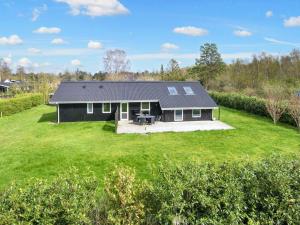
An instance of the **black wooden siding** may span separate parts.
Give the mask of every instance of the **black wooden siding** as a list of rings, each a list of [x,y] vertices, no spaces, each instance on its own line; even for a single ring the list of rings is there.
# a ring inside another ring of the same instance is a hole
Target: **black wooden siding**
[[[201,112],[201,117],[193,118],[192,115],[192,110],[183,110],[183,121],[203,121],[212,120],[212,109],[202,109]],[[174,122],[174,110],[164,110],[162,114],[162,121],[167,122]]]
[[[115,120],[115,114],[117,107],[121,108],[119,103],[111,103],[111,113],[102,113],[102,103],[93,103],[93,114],[87,114],[87,103],[82,103],[80,104],[59,104],[59,114],[60,122],[65,122],[88,121],[106,121]],[[166,110],[162,112],[160,106],[158,102],[150,102],[150,114],[156,116],[156,119],[160,119],[165,122],[174,122],[174,110]],[[192,110],[183,110],[183,121],[193,121],[212,120],[212,109],[202,109],[201,116],[200,118],[192,118]],[[130,102],[129,105],[129,120],[134,120],[136,115],[135,114],[140,112],[141,102]]]
[[[8,90],[9,89],[3,86],[0,86],[0,92],[7,92]]]
[[[81,104],[60,104],[59,106],[60,118],[60,122],[65,122],[86,121],[107,121],[114,120],[115,113],[117,109],[118,103],[112,103],[111,106],[111,113],[102,113],[102,104],[100,103],[94,103],[93,106],[93,114],[87,114],[87,106],[86,102]]]

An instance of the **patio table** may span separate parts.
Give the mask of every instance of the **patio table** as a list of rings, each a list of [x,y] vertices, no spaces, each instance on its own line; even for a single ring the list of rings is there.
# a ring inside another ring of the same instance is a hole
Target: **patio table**
[[[154,124],[155,122],[155,116],[149,115],[139,115],[141,116],[137,116],[137,119],[140,124],[143,124],[147,122],[147,123]]]

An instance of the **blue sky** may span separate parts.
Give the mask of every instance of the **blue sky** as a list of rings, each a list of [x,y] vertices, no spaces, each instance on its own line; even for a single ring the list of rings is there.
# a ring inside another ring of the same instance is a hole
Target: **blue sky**
[[[249,1],[239,0],[138,0],[14,0],[0,0],[0,55],[13,69],[20,65],[25,66],[27,70],[57,72],[79,68],[91,72],[103,70],[102,58],[106,50],[118,48],[126,50],[131,63],[131,71],[158,70],[161,64],[166,65],[171,58],[178,60],[182,66],[192,65],[199,54],[199,47],[206,42],[213,42],[217,44],[225,61],[229,62],[237,58],[248,58],[263,51],[275,55],[283,55],[295,48],[300,48],[300,0],[270,0],[266,1],[256,0]]]

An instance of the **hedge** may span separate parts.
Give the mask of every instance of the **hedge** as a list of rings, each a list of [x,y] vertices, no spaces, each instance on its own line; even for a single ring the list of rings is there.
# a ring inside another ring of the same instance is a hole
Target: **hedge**
[[[24,111],[24,110],[32,108],[32,107],[40,105],[44,103],[43,96],[42,94],[25,94],[27,95],[18,96],[14,98],[8,99],[0,100],[0,114],[2,111],[2,116],[6,116],[14,114],[20,112]]]
[[[214,92],[210,92],[210,95],[219,105],[235,109],[244,111],[253,114],[263,116],[270,118],[270,116],[266,108],[266,100],[260,98],[247,96],[236,93],[230,93]],[[294,121],[290,115],[286,111],[282,116],[279,121],[285,123],[295,126],[296,125]]]
[[[95,206],[96,200],[96,192],[98,184],[94,175],[90,172],[85,173],[85,175],[79,175],[78,170],[74,168],[63,173],[52,180],[40,179],[32,179],[28,181],[22,187],[14,183],[1,193],[0,194],[0,224],[58,224],[91,224],[92,222],[89,214]]]
[[[246,224],[250,225],[291,224],[299,224],[300,218],[300,162],[298,157],[290,156],[275,155],[266,159],[255,162],[229,163],[220,164],[187,162],[174,165],[174,162],[166,162],[153,171],[155,175],[153,179],[147,181],[137,179],[134,169],[126,167],[117,167],[106,175],[103,192],[99,196],[99,181],[92,172],[88,171],[72,169],[63,173],[56,178],[48,180],[44,179],[34,179],[27,182],[23,185],[13,184],[0,193],[0,224],[81,224],[130,225],[201,224],[205,225],[218,224]]]

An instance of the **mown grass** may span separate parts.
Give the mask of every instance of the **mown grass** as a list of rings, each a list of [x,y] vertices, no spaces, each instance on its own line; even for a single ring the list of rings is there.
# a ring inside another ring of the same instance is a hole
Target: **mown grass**
[[[293,127],[286,125],[275,125],[268,119],[225,108],[221,109],[221,120],[237,129],[224,131],[207,131],[180,133],[162,133],[146,135],[126,134],[118,135],[114,133],[114,122],[87,122],[55,124],[55,108],[48,106],[40,106],[30,110],[0,119],[0,189],[14,180],[21,182],[31,177],[51,177],[73,166],[83,170],[90,168],[100,179],[116,165],[128,165],[136,168],[139,178],[152,178],[152,168],[166,161],[177,162],[182,161],[221,162],[225,161],[230,162],[249,160],[256,160],[263,157],[267,157],[274,153],[300,156],[300,134]]]

